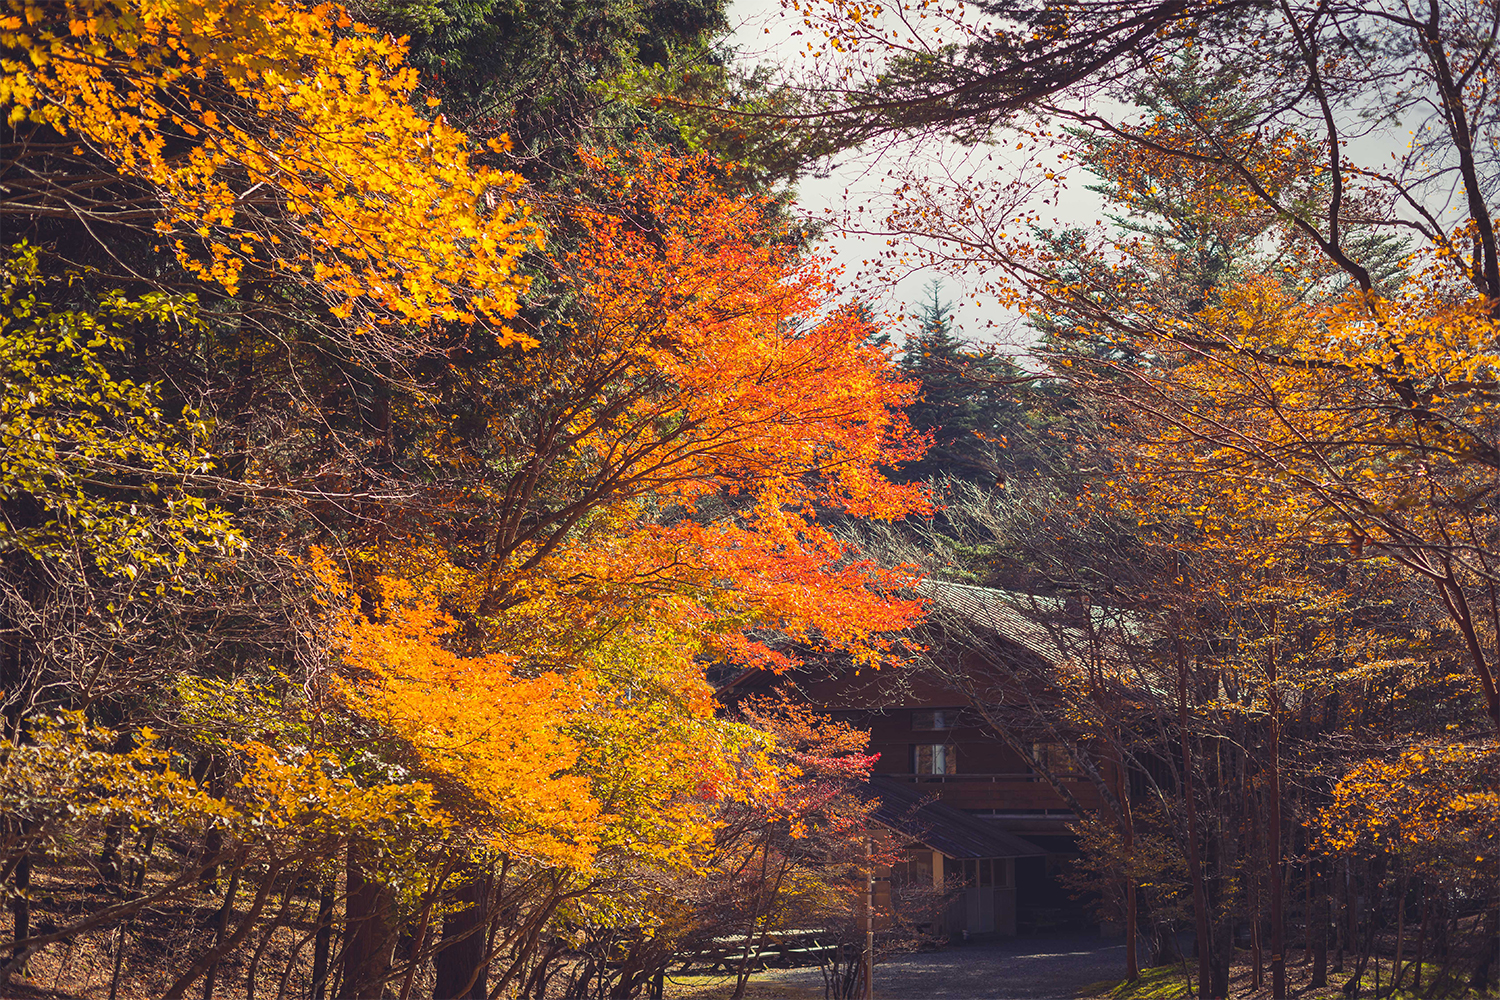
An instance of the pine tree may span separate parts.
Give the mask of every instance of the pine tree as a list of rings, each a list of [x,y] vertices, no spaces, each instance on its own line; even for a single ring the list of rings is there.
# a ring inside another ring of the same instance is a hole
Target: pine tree
[[[925,289],[926,298],[917,306],[917,326],[907,337],[901,364],[905,377],[921,385],[920,397],[906,411],[913,427],[931,437],[931,446],[922,459],[902,466],[898,478],[917,481],[948,477],[993,487],[1003,479],[1002,452],[1010,431],[1024,416],[1007,388],[1024,375],[1010,360],[988,350],[973,350],[955,335],[951,302],[943,302],[941,281],[932,281]]]

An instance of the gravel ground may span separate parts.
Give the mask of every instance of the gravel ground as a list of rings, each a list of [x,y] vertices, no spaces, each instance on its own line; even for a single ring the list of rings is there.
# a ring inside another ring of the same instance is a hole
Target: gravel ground
[[[1096,933],[1064,936],[1032,936],[953,946],[937,951],[898,957],[877,965],[875,972],[876,1000],[1064,1000],[1078,996],[1084,987],[1124,977],[1124,945],[1117,941],[1102,940]],[[822,997],[822,981],[817,969],[768,970],[753,977],[756,997]]]

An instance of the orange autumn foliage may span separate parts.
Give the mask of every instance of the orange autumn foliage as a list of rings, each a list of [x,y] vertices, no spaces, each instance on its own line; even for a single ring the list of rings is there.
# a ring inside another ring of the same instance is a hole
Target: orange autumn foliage
[[[777,798],[784,774],[764,760],[764,750],[737,725],[717,719],[711,694],[693,657],[692,638],[638,624],[576,651],[571,668],[540,671],[520,665],[529,656],[456,654],[453,621],[437,609],[437,597],[397,578],[381,577],[375,582],[381,596],[361,611],[326,559],[312,561],[329,609],[328,639],[345,668],[339,688],[347,706],[396,740],[385,757],[414,757],[424,775],[434,780],[442,812],[478,833],[491,849],[568,872],[583,882],[606,876],[618,865],[691,865],[710,841],[722,801]]]
[[[1428,739],[1389,759],[1373,758],[1358,763],[1345,774],[1333,789],[1332,800],[1319,815],[1324,846],[1331,851],[1347,852],[1365,844],[1398,851],[1427,848],[1460,862],[1494,862],[1500,849],[1500,796],[1494,789],[1497,755],[1494,743],[1447,743]]]
[[[781,240],[768,203],[721,189],[708,159],[610,159],[585,153],[599,197],[554,211],[549,280],[536,289],[571,298],[565,328],[536,330],[538,345],[475,372],[505,390],[481,446],[449,434],[434,435],[431,448],[447,462],[522,470],[479,483],[484,517],[367,549],[359,556],[374,593],[359,610],[330,578],[333,642],[348,669],[347,703],[417,757],[423,770],[482,806],[479,822],[496,848],[579,872],[595,871],[623,851],[638,862],[685,863],[711,836],[717,801],[779,795],[779,776],[759,766],[742,772],[727,762],[760,753],[717,720],[702,665],[711,659],[786,665],[799,645],[841,651],[869,665],[899,653],[899,634],[919,618],[921,603],[896,596],[913,574],[856,560],[823,519],[825,515],[896,518],[930,510],[926,489],[890,483],[879,470],[921,450],[899,409],[913,394],[856,312],[831,305],[830,279]],[[465,447],[508,449],[476,459]]]
[[[586,680],[552,673],[529,678],[516,672],[514,658],[500,654],[462,657],[444,644],[453,626],[431,597],[401,579],[380,578],[381,596],[371,614],[360,614],[348,591],[325,560],[316,559],[313,567],[328,592],[331,641],[354,673],[353,682],[342,685],[349,705],[406,743],[428,771],[463,786],[478,807],[469,819],[500,850],[552,864],[584,863],[594,851],[598,810],[585,779],[572,771],[579,749],[564,730],[589,693]]]
[[[551,264],[553,290],[577,303],[575,317],[556,338],[569,352],[528,355],[516,380],[550,392],[563,379],[592,389],[556,419],[566,421],[567,455],[557,462],[554,511],[514,523],[555,525],[514,545],[506,570],[492,557],[504,544],[492,544],[470,598],[477,613],[501,606],[516,609],[559,586],[593,604],[651,601],[655,616],[699,628],[720,655],[779,663],[790,661],[746,633],[773,627],[800,641],[818,641],[871,663],[891,648],[884,636],[913,625],[921,606],[890,596],[912,573],[855,561],[819,515],[898,518],[931,509],[925,487],[893,484],[879,470],[918,455],[922,445],[900,412],[916,390],[898,377],[887,353],[869,343],[874,329],[853,310],[833,304],[830,278],[815,262],[800,261],[766,200],[723,190],[711,159],[584,152],[596,198],[559,208]]]

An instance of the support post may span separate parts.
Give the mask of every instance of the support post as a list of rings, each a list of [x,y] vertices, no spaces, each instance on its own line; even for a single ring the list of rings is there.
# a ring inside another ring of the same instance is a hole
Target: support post
[[[864,1000],[873,1000],[874,931],[873,924],[874,883],[873,872],[873,848],[872,837],[866,836],[866,884],[864,914],[865,936],[863,962],[864,968],[863,973],[864,985],[863,994]]]

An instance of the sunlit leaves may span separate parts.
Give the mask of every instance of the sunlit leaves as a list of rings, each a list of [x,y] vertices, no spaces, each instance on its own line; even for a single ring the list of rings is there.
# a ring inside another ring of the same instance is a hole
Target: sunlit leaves
[[[1448,858],[1466,871],[1486,861],[1491,869],[1500,856],[1500,796],[1495,793],[1495,749],[1492,745],[1447,743],[1427,740],[1389,757],[1373,758],[1358,763],[1334,786],[1332,800],[1319,816],[1325,847],[1339,853],[1372,846],[1400,853],[1423,850]]]
[[[595,848],[597,804],[590,798],[587,781],[571,772],[578,750],[564,730],[570,717],[582,708],[589,688],[577,679],[550,673],[535,677],[517,676],[511,658],[498,654],[469,658],[451,652],[442,641],[453,627],[430,598],[402,581],[383,578],[378,603],[368,615],[358,613],[326,563],[316,567],[330,588],[331,638],[355,675],[345,694],[354,708],[406,742],[427,770],[461,783],[480,807],[472,818],[495,839],[495,848],[555,864],[585,864]]]
[[[443,121],[424,118],[413,105],[416,71],[402,65],[403,44],[350,20],[341,8],[262,0],[249,3],[106,0],[48,3],[13,0],[0,27],[0,41],[12,55],[0,60],[0,101],[10,107],[12,127],[27,121],[55,128],[93,150],[122,175],[151,186],[159,205],[129,220],[150,222],[186,268],[234,293],[248,271],[292,277],[317,289],[333,313],[365,326],[464,320],[501,324],[514,313],[524,283],[514,274],[518,256],[538,243],[538,229],[513,197],[521,179],[477,164],[466,136]],[[39,208],[70,193],[42,188]]]
[[[194,411],[184,408],[179,419],[167,418],[157,388],[117,376],[114,364],[126,349],[124,339],[144,323],[196,328],[201,323],[194,300],[149,292],[134,301],[115,291],[91,306],[69,308],[41,299],[68,293],[63,284],[42,278],[35,249],[21,245],[0,266],[0,497],[6,501],[0,528],[0,555],[9,549],[81,572],[94,571],[147,583],[146,577],[170,577],[160,585],[181,586],[175,573],[200,554],[232,555],[245,543],[226,512],[186,485],[193,477],[213,471],[214,463],[198,443],[209,429]]]

